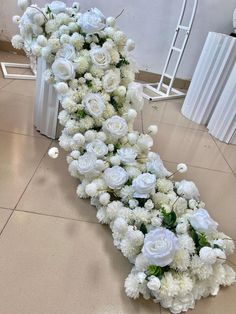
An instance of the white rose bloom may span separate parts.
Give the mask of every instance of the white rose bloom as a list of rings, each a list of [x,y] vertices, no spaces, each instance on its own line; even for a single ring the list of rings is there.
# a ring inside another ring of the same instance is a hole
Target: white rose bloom
[[[104,75],[102,79],[103,87],[107,93],[111,93],[112,92],[118,88],[120,83],[120,73],[118,69],[114,70],[108,70],[105,75]]]
[[[93,153],[99,158],[101,158],[105,156],[108,152],[108,148],[106,144],[100,140],[98,139],[95,140],[86,145],[86,148],[87,152]]]
[[[103,68],[107,68],[109,65],[111,61],[111,57],[109,51],[103,47],[95,47],[90,50],[90,54],[92,61],[95,65]]]
[[[127,134],[128,128],[127,124],[125,120],[119,116],[113,116],[105,121],[103,124],[103,131],[108,134],[117,139],[121,138]]]
[[[200,209],[195,209],[192,214],[189,215],[189,220],[191,225],[196,231],[205,233],[207,234],[216,231],[218,224],[211,218],[206,210],[202,208],[198,208]]]
[[[40,35],[36,38],[38,39],[36,40],[39,46],[40,45],[42,47],[48,46],[47,45],[47,39],[44,35]]]
[[[163,267],[169,265],[173,260],[175,253],[178,248],[178,240],[174,233],[167,229],[163,228],[156,228],[151,231],[145,235],[143,248],[142,251],[143,255],[148,259],[150,264]]]
[[[70,44],[64,44],[62,47],[57,53],[56,57],[58,58],[62,58],[73,61],[75,57],[75,48]]]
[[[93,153],[88,153],[88,152],[78,158],[78,169],[77,169],[79,173],[86,176],[87,175],[92,175],[95,170],[95,164],[97,159],[95,154]]]
[[[114,189],[119,189],[126,183],[128,179],[128,175],[126,171],[121,167],[117,166],[115,166],[111,168],[107,168],[104,172],[104,179],[109,188]]]
[[[49,5],[49,7],[53,14],[58,14],[62,12],[65,12],[66,10],[66,4],[64,2],[60,1],[52,1]]]
[[[61,81],[66,81],[74,78],[75,73],[74,71],[74,67],[71,61],[61,58],[57,58],[52,65],[52,69],[53,73],[55,76],[56,80]]]
[[[117,153],[120,158],[121,162],[123,162],[125,164],[130,164],[134,163],[137,156],[137,154],[136,150],[130,147],[124,147],[120,149],[117,152]]]
[[[148,198],[150,193],[154,192],[155,190],[156,180],[156,176],[152,174],[148,173],[145,173],[141,174],[133,180],[132,185],[135,191],[134,196],[134,197],[141,198]]]
[[[165,168],[161,159],[159,155],[157,154],[152,154],[149,158],[148,162],[146,163],[147,169],[147,171],[154,174],[159,178],[163,178],[171,175],[171,172],[170,172]]]
[[[143,88],[141,84],[139,83],[133,82],[128,85],[127,98],[127,100],[130,102],[132,107],[138,112],[141,110],[142,110],[144,102],[143,93]]]
[[[181,182],[176,183],[177,191],[178,195],[182,196],[187,199],[194,199],[198,200],[200,196],[199,193],[199,192],[195,184],[191,181],[182,180]]]
[[[88,93],[84,98],[82,102],[82,103],[85,108],[86,112],[90,114],[92,117],[97,118],[101,116],[105,108],[104,101],[101,95],[97,93]]]
[[[158,291],[160,289],[161,283],[159,279],[159,278],[156,277],[156,276],[153,276],[149,277],[149,283],[148,281],[147,286],[150,290],[154,291]]]
[[[101,11],[96,8],[94,8],[89,11],[82,14],[79,20],[79,24],[81,28],[82,32],[83,32],[87,34],[93,34],[98,32],[102,30],[105,26],[105,18]]]

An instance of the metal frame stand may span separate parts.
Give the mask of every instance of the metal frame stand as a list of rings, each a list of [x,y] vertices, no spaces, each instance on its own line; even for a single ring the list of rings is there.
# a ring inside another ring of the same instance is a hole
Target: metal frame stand
[[[17,63],[1,62],[1,66],[4,78],[9,79],[19,79],[30,80],[34,80],[36,79],[36,75],[35,74],[31,75],[21,74],[9,74],[7,71],[7,67],[21,68],[30,69],[31,69],[33,73],[32,67],[31,64],[23,64]]]
[[[169,52],[166,60],[163,72],[161,77],[160,82],[151,84],[144,84],[145,88],[152,93],[156,94],[158,96],[151,96],[146,93],[143,94],[144,98],[148,99],[150,101],[157,101],[170,99],[184,97],[186,94],[172,87],[185,49],[189,36],[193,23],[197,8],[198,0],[194,0],[192,11],[189,23],[189,25],[187,26],[182,25],[182,23],[187,3],[188,0],[183,0],[182,7],[180,15]],[[167,69],[169,65],[174,52],[179,54],[172,74],[167,74]],[[184,31],[185,35],[182,43],[181,48],[176,47],[175,45],[177,41],[180,31]],[[169,84],[164,84],[164,77],[170,80]]]

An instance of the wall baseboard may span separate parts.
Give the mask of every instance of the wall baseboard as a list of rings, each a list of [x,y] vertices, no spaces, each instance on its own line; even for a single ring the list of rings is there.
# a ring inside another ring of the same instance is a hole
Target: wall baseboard
[[[14,53],[22,55],[25,55],[25,53],[23,49],[16,49],[12,46],[11,42],[5,41],[0,40],[0,50],[3,51]]]
[[[140,70],[139,73],[136,74],[136,80],[147,83],[155,83],[160,81],[161,75],[156,73]],[[190,84],[190,80],[186,80],[178,78],[175,78],[175,80],[173,86],[176,88],[183,89],[187,90]],[[165,81],[164,79],[164,83],[169,83]]]

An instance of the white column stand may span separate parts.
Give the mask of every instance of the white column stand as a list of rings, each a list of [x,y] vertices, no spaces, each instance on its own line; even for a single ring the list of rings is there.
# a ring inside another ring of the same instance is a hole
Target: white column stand
[[[44,59],[39,58],[37,64],[37,72],[36,91],[36,95],[34,113],[34,124],[37,129],[41,134],[45,135],[50,138],[55,139],[58,137],[58,120],[59,102],[57,98],[56,92],[54,87],[45,82],[43,76],[44,71],[47,69],[47,65]]]
[[[200,124],[207,124],[218,101],[230,73],[236,60],[236,39],[227,35],[210,32],[208,35],[202,52],[195,71],[186,97],[181,110],[183,115],[193,121]]]
[[[235,64],[225,86],[225,87],[218,102],[211,118],[207,127],[209,129],[209,133],[220,140],[227,143],[236,144],[236,64]]]

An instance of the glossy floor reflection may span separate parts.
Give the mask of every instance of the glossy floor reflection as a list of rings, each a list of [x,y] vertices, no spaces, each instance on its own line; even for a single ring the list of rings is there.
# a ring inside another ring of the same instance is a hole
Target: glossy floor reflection
[[[77,198],[75,192],[77,182],[68,174],[65,153],[61,151],[60,158],[53,160],[47,156],[48,147],[58,145],[38,133],[33,126],[33,109],[35,86],[34,81],[21,81],[5,80],[0,72],[0,250],[1,254],[0,263],[1,276],[0,285],[0,314],[159,314],[168,312],[151,301],[146,301],[141,298],[137,301],[130,300],[125,294],[123,288],[124,281],[130,269],[129,263],[113,245],[110,230],[96,222],[95,210],[88,202]],[[176,176],[176,181],[184,178],[195,181],[211,215],[220,223],[220,229],[236,239],[235,223],[236,219],[236,146],[223,144],[210,136],[204,127],[193,123],[182,116],[180,112],[182,100],[176,100],[167,102],[151,103],[147,102],[135,125],[137,129],[145,131],[150,124],[158,124],[159,131],[154,140],[154,146],[170,170],[174,170],[178,162],[186,162],[189,166],[189,170],[186,174]],[[194,311],[189,312],[196,314],[234,314],[236,305],[236,287],[223,289],[217,297],[199,301]],[[0,60],[25,62],[25,57],[0,52]]]

